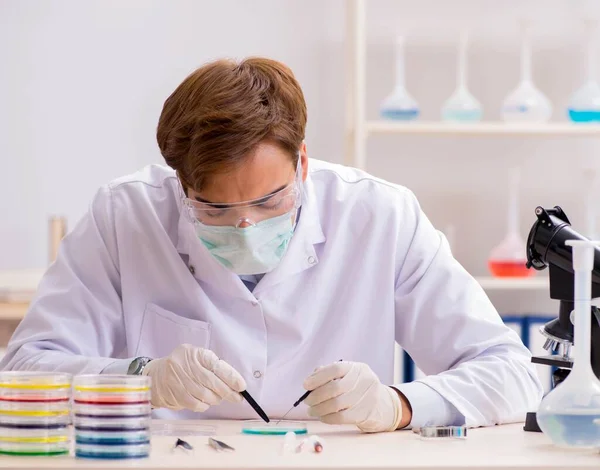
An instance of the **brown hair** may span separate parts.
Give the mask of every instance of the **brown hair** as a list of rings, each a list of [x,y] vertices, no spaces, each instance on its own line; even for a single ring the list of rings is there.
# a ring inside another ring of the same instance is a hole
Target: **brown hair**
[[[273,142],[289,153],[295,166],[305,133],[307,114],[303,93],[291,70],[285,65],[274,60],[263,58],[249,58],[240,62],[224,59],[206,64],[189,75],[166,100],[158,123],[157,134],[158,145],[167,164],[176,171],[185,189],[190,188],[199,192],[210,176],[219,173],[223,173],[241,164],[261,141]]]

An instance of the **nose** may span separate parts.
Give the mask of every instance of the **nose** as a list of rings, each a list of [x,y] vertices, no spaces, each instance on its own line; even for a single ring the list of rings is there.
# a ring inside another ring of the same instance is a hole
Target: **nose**
[[[255,223],[251,220],[245,217],[239,219],[236,225],[237,228],[246,228],[255,225]]]

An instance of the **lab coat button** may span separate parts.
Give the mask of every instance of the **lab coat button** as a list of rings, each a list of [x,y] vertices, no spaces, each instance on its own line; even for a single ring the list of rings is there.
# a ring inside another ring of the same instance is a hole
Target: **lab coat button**
[[[257,370],[255,370],[253,374],[253,375],[256,379],[260,379],[262,376],[262,375],[261,371]]]
[[[308,259],[309,264],[313,265],[314,264],[316,263],[316,259],[312,256],[309,256]]]
[[[259,305],[259,302],[254,300],[254,301],[251,302],[252,306],[256,306],[255,307]]]
[[[193,265],[190,265],[189,268],[190,273],[193,275],[195,275],[195,269]]]

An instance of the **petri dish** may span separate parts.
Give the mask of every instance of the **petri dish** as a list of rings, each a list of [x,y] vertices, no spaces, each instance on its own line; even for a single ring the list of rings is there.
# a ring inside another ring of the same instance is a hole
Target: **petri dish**
[[[69,431],[66,426],[61,428],[38,429],[8,428],[0,428],[0,443],[30,443],[47,444],[67,442],[69,441]]]
[[[261,420],[251,420],[249,421],[245,421],[242,426],[242,433],[246,434],[263,435],[284,435],[289,432],[293,432],[296,434],[307,434],[307,427],[305,422],[295,421],[282,421],[278,423],[274,421],[267,423]]]
[[[74,403],[77,404],[103,405],[118,404],[140,404],[149,403],[151,399],[151,394],[150,390],[129,392],[124,393],[116,392],[105,392],[83,391],[79,390],[74,393],[75,398]]]
[[[213,436],[216,432],[216,427],[211,425],[191,423],[164,422],[156,421],[152,423],[152,434],[158,436]]]
[[[73,391],[74,403],[77,405],[90,405],[149,404],[151,399],[151,377],[143,376],[111,375],[83,375],[81,376],[76,376],[73,381]]]
[[[46,429],[51,428],[63,428],[70,424],[71,418],[70,414],[66,414],[55,416],[26,416],[4,415],[0,414],[0,428]]]
[[[0,401],[0,420],[6,416],[12,416],[21,418],[42,417],[57,417],[66,416],[68,419],[70,412],[70,402],[31,402],[9,401]]]
[[[107,375],[80,375],[75,377],[73,381],[73,388],[76,396],[79,393],[119,393],[123,394],[130,393],[149,392],[151,385],[151,378],[147,376],[115,375],[105,374]]]
[[[151,414],[151,407],[150,403],[138,404],[128,404],[116,405],[112,404],[94,405],[76,403],[73,407],[73,413],[75,417],[136,417],[144,417]]]
[[[75,442],[78,444],[101,445],[121,445],[144,444],[148,444],[150,441],[150,434],[149,430],[135,431],[115,431],[111,432],[93,431],[84,431],[76,430],[75,435]]]
[[[122,459],[143,458],[148,457],[150,450],[150,444],[132,445],[126,445],[122,446],[114,445],[109,445],[105,446],[99,445],[92,445],[76,444],[75,449],[75,456],[79,458],[98,459]]]
[[[68,454],[70,450],[70,446],[69,442],[63,442],[50,444],[36,443],[10,443],[0,442],[0,454],[27,456],[40,456],[63,455]]]
[[[85,417],[80,417],[74,416],[73,421],[74,427],[76,431],[119,431],[142,430],[146,430],[150,429],[151,422],[151,418],[149,415],[144,417],[131,417],[114,419],[114,417],[95,417],[91,418]]]
[[[72,376],[68,374],[39,372],[24,372],[8,371],[6,372],[0,372],[0,401],[28,401],[35,402],[58,401],[68,401],[71,396],[71,384]]]

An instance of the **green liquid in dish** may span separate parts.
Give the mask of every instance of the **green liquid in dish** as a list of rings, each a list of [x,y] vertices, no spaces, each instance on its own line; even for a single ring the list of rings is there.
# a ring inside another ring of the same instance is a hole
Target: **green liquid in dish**
[[[69,454],[69,450],[61,450],[57,451],[46,451],[48,452],[40,451],[25,452],[13,451],[0,451],[0,454],[4,455],[23,456],[46,456],[65,455]]]

